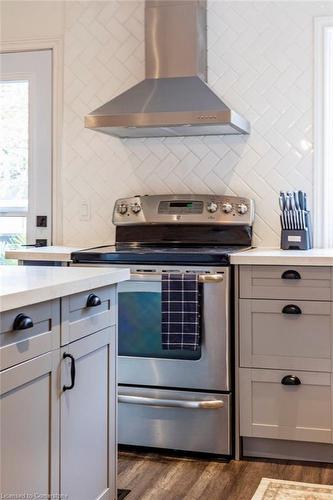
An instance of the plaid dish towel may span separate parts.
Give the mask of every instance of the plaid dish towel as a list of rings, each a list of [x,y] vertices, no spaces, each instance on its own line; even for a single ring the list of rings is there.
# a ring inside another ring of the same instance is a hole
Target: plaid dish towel
[[[162,312],[162,323],[161,327],[162,333],[162,348],[165,350],[174,350],[178,349],[185,350],[198,350],[200,343],[199,314],[199,301],[198,276],[194,273],[176,274],[162,273],[162,300],[161,304]]]

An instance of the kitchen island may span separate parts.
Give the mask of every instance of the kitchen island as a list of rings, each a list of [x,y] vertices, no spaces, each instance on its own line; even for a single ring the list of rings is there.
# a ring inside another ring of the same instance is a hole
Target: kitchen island
[[[66,268],[62,267],[0,266],[0,327],[1,459],[1,481],[0,492],[3,497],[78,498],[84,500],[116,498],[116,425],[117,283],[129,279],[128,269]]]

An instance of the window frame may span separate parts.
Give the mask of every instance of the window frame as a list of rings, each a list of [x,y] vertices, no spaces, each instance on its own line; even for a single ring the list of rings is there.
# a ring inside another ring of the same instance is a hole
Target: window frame
[[[52,238],[50,243],[54,245],[59,245],[63,244],[63,223],[61,169],[62,167],[62,140],[63,118],[63,108],[64,54],[64,41],[62,37],[58,38],[46,36],[39,37],[41,38],[21,39],[6,41],[0,40],[0,53],[48,50],[52,50],[52,153]]]
[[[333,182],[333,61],[333,16],[314,18],[314,57],[315,63],[314,86],[314,242],[316,248],[333,248],[333,205],[332,200]]]
[[[28,81],[28,94],[29,98],[28,105],[28,125],[29,129],[28,138],[28,207],[25,213],[18,206],[8,210],[1,210],[1,217],[26,217],[26,240],[28,244],[34,244],[37,239],[46,239],[49,245],[52,241],[52,49],[37,51],[20,51],[2,54],[3,59],[3,65],[1,69],[1,80],[9,82]],[[36,228],[36,215],[46,215],[48,219],[48,224],[46,228]]]

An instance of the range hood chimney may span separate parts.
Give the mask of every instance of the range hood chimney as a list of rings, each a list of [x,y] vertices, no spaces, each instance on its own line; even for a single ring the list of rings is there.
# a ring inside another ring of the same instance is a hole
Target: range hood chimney
[[[85,127],[118,137],[153,137],[209,135],[247,134],[251,131],[248,121],[228,107],[207,85],[207,11],[206,0],[146,0],[145,9],[145,40],[146,78],[136,85],[97,109],[85,117]]]

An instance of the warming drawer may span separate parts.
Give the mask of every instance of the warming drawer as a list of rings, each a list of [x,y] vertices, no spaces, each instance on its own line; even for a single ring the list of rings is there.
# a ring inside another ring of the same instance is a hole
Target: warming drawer
[[[120,386],[118,398],[119,403],[118,410],[118,434],[119,444],[161,448],[226,455],[231,455],[231,395],[157,389],[139,388]]]

